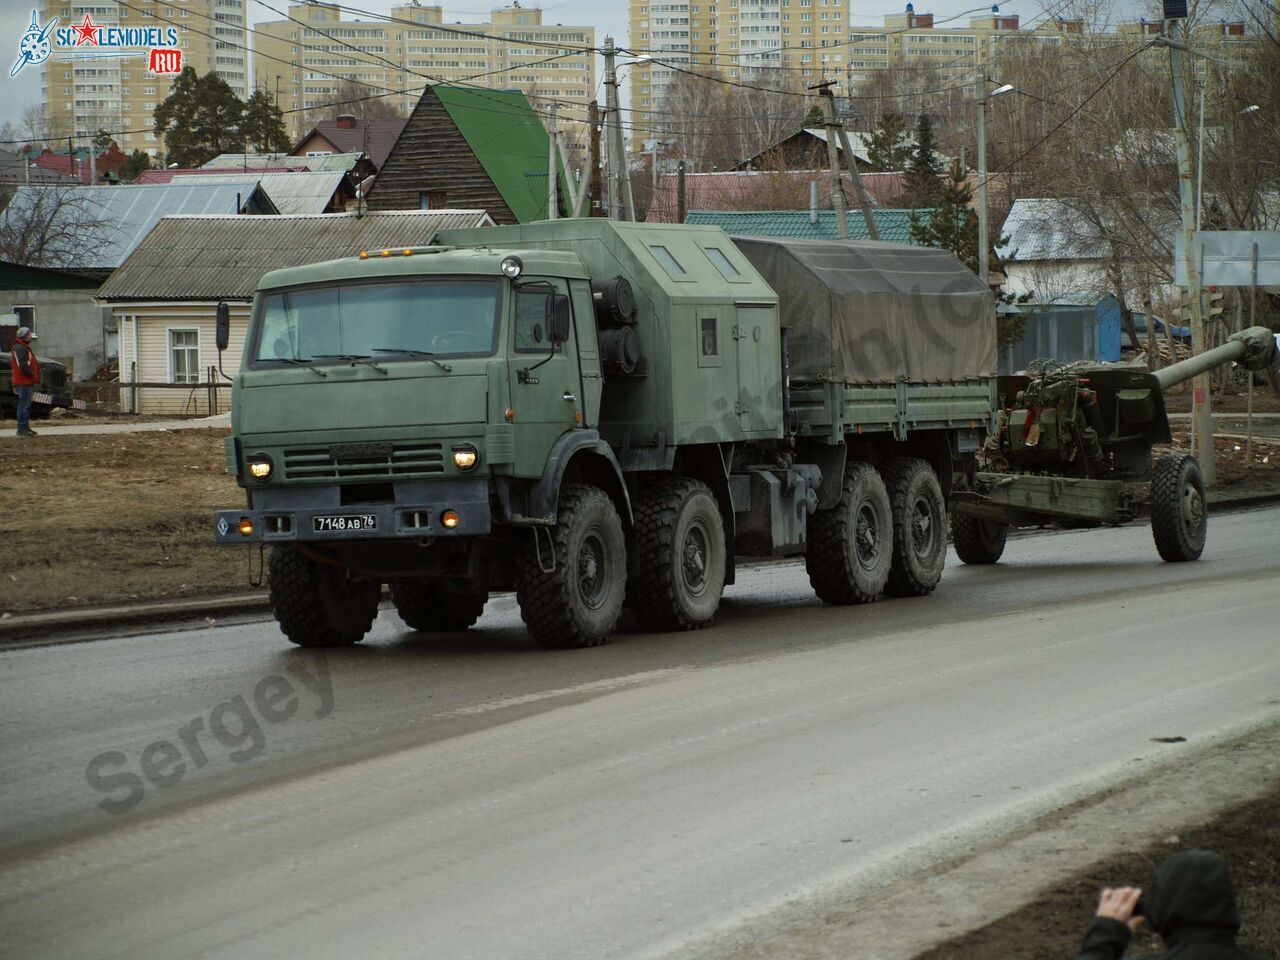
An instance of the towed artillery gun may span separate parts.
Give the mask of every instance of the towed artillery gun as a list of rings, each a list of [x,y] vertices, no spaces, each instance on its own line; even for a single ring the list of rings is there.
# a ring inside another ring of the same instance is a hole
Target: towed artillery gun
[[[1157,551],[1166,562],[1197,560],[1204,548],[1207,524],[1204,486],[1199,466],[1189,452],[1168,452],[1152,463],[1152,446],[1172,442],[1163,391],[1232,360],[1251,371],[1266,369],[1273,388],[1280,396],[1280,362],[1275,335],[1265,327],[1254,327],[1233,335],[1228,343],[1155,372],[1042,363],[1027,375],[999,377],[998,430],[990,436],[966,489],[952,492],[951,527],[956,552],[965,563],[994,563],[1001,557],[1009,527],[1042,526],[1053,523],[1084,526],[1117,525],[1149,514]]]

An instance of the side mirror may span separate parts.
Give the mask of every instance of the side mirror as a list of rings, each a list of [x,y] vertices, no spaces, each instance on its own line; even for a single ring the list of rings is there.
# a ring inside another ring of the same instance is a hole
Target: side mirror
[[[547,297],[546,316],[546,325],[552,342],[557,344],[568,342],[570,331],[570,305],[568,296],[558,294],[552,294]]]
[[[216,311],[216,345],[219,352],[225,351],[229,345],[230,325],[230,308],[228,302],[222,301],[217,304]]]

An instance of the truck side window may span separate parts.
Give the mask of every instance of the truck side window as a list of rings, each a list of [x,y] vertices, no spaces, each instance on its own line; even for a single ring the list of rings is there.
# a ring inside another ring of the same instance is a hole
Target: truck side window
[[[535,289],[517,291],[515,303],[515,348],[517,352],[528,353],[547,353],[551,345],[550,333],[546,325],[546,314],[550,295],[544,285]]]
[[[700,322],[700,357],[713,357],[718,356],[718,346],[717,323],[716,318],[702,318]]]

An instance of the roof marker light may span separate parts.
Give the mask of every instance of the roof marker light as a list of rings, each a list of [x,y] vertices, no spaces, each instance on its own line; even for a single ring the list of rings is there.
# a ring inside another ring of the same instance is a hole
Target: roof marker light
[[[368,259],[370,253],[366,250],[364,250],[359,253],[359,259]]]

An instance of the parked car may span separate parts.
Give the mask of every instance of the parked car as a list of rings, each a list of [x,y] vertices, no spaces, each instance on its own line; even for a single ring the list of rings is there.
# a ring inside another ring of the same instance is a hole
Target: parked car
[[[71,408],[72,404],[72,394],[65,365],[54,360],[39,357],[41,381],[33,392],[32,417],[39,419],[47,418],[51,409],[55,407]],[[11,418],[16,416],[17,396],[12,386],[11,367],[11,354],[5,353],[0,356],[0,416]]]

